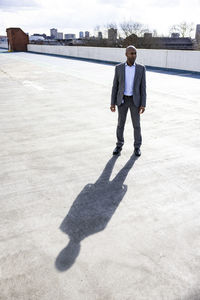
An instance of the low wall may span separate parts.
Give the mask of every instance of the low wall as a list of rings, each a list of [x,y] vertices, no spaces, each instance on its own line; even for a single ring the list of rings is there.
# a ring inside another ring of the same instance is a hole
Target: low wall
[[[137,49],[137,62],[143,64],[148,67],[152,67],[156,68],[187,71],[195,72],[200,73],[200,51],[180,50],[151,49]],[[125,48],[94,47],[78,46],[68,46],[46,45],[40,45],[28,44],[27,49],[31,52],[46,54],[60,55],[62,56],[69,57],[80,58],[112,63],[115,64],[126,60],[125,52]]]
[[[6,43],[2,42],[0,42],[0,48],[7,49],[8,49],[8,43],[4,42]]]

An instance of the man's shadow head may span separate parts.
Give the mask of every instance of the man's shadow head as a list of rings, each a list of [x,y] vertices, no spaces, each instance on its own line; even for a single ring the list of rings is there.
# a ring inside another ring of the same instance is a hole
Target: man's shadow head
[[[109,180],[116,161],[119,156],[114,156],[109,160],[100,176],[95,183],[90,183],[85,186],[74,201],[67,215],[62,222],[60,226],[61,230],[68,235],[69,239],[68,245],[61,251],[56,259],[55,264],[56,268],[60,271],[64,271],[70,268],[75,261],[80,251],[80,244],[83,239],[91,235],[104,230],[108,223],[127,191],[127,186],[124,182],[137,157],[133,154],[124,166],[111,181]]]

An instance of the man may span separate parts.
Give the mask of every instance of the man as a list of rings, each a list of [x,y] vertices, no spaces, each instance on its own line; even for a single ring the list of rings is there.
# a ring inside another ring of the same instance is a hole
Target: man
[[[111,96],[111,104],[110,108],[112,112],[115,112],[115,104],[118,108],[118,121],[116,133],[117,139],[116,147],[113,152],[113,155],[119,154],[121,152],[124,142],[124,129],[128,108],[130,108],[131,116],[132,123],[134,131],[134,154],[140,157],[141,153],[140,147],[142,143],[141,129],[140,122],[140,115],[145,111],[146,103],[146,69],[144,65],[135,62],[137,54],[137,50],[133,45],[129,45],[126,49],[125,54],[127,58],[126,62],[120,63],[115,66],[115,72]]]

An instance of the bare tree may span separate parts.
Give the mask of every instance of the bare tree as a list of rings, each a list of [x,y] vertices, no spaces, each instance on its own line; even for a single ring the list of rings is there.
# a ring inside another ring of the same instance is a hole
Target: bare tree
[[[158,30],[154,29],[152,35],[153,37],[157,37],[158,35],[157,31]]]
[[[122,21],[124,22],[120,23],[120,27],[125,37],[127,37],[131,35],[132,34],[136,34],[138,37],[143,35],[145,32],[149,32],[149,29],[145,27],[147,26],[138,22],[134,22],[134,21],[130,19],[129,21]]]
[[[109,23],[108,23],[105,25],[107,29],[114,28],[112,29],[117,29],[117,24],[115,22],[111,23],[113,22]]]
[[[94,31],[94,36],[97,37],[98,37],[98,33],[100,30],[100,25],[96,25],[94,28],[93,33]]]
[[[118,26],[117,25],[115,22],[111,22],[103,25],[104,29],[104,34],[107,38],[108,36],[108,29],[114,28],[112,29],[117,29],[117,37],[119,38]]]
[[[174,32],[175,32],[179,33],[181,37],[191,37],[192,30],[193,32],[194,30],[194,25],[193,21],[192,23],[188,23],[185,21],[180,22],[182,23],[172,25],[169,30],[170,34]]]

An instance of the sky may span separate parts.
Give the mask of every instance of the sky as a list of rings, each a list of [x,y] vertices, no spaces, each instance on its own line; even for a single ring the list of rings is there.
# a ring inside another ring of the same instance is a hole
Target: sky
[[[34,33],[45,33],[50,36],[50,28],[57,28],[58,32],[69,33],[75,33],[77,38],[79,31],[90,31],[92,36],[94,33],[94,28],[99,25],[101,31],[105,30],[106,24],[113,23],[118,25],[122,22],[130,20],[144,24],[151,31],[156,30],[158,35],[168,35],[170,27],[183,21],[195,24],[200,24],[200,0],[123,0],[46,0],[0,0],[0,35],[6,35],[6,28],[13,27],[20,27],[26,33],[30,35]],[[196,34],[194,30],[192,37]]]

